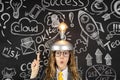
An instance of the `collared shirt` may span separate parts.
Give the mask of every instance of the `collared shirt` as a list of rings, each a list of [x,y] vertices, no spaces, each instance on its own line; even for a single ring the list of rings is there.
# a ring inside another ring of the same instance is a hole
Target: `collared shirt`
[[[68,76],[68,67],[66,67],[63,71],[62,69],[63,76],[62,74],[63,80],[67,80]],[[57,73],[56,77],[57,75],[57,80],[58,80],[58,74],[60,71],[61,70],[57,69]]]

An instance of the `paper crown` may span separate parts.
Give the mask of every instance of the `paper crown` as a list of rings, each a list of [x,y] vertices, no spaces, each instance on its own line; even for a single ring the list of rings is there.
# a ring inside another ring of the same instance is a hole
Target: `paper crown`
[[[71,43],[65,40],[58,40],[60,41],[56,41],[51,47],[52,52],[53,51],[58,50],[73,50],[73,47]]]

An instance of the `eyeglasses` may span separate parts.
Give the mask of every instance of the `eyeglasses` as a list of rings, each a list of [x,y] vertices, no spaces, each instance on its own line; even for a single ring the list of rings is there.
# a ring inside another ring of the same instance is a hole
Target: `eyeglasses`
[[[70,53],[68,52],[70,51],[56,51],[55,54],[56,57],[60,57],[62,54],[64,57],[68,57]]]

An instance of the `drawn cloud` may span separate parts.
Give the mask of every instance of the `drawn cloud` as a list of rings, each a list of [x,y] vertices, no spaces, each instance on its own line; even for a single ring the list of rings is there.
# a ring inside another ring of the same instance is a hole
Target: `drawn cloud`
[[[38,35],[42,33],[43,33],[44,29],[44,25],[42,23],[38,22],[35,20],[30,20],[29,18],[25,17],[23,18],[22,18],[18,21],[20,22],[15,22],[11,24],[11,33],[15,35],[26,36],[33,36]]]

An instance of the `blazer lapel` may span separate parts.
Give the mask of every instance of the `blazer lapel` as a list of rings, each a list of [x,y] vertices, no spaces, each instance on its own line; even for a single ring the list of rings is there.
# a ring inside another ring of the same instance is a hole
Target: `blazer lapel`
[[[69,69],[68,67],[68,76],[67,80],[73,80],[73,78],[70,70]],[[57,77],[55,73],[55,77],[50,80],[57,80]]]
[[[68,71],[68,76],[67,80],[73,80],[72,75],[70,71]]]
[[[51,80],[57,80],[57,78],[55,77],[53,78],[49,79]]]

